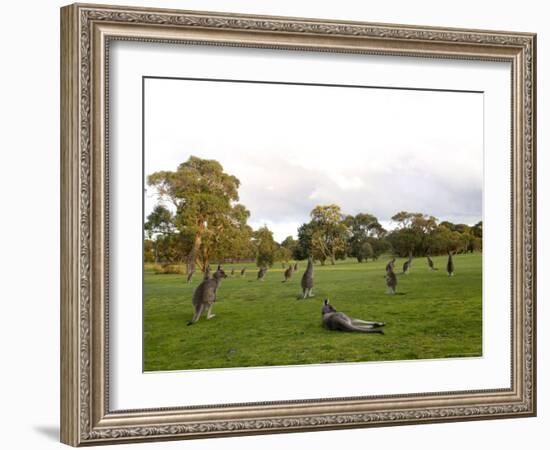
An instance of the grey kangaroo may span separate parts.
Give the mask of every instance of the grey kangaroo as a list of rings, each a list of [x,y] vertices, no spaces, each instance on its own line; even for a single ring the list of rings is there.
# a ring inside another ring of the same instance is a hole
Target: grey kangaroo
[[[191,282],[193,276],[195,271],[193,267],[193,270],[189,271],[188,275],[187,276],[186,282],[189,283]]]
[[[194,309],[194,314],[191,320],[186,325],[191,325],[198,321],[202,314],[206,311],[207,319],[210,319],[215,316],[212,312],[212,307],[216,299],[216,294],[223,278],[227,278],[227,276],[220,265],[217,270],[213,275],[213,277],[205,280],[200,283],[193,293],[192,302]]]
[[[403,268],[403,272],[404,274],[408,274],[412,265],[412,251],[409,251],[409,255],[408,260],[404,263]]]
[[[437,270],[437,268],[435,268],[433,261],[429,255],[427,255],[427,262],[429,267],[431,271]]]
[[[391,267],[388,268],[390,269],[386,271],[386,284],[388,288],[390,293],[395,294],[396,292],[397,283],[397,279],[396,275]]]
[[[286,282],[292,278],[293,272],[293,265],[289,263],[289,267],[284,271],[284,281],[281,282]]]
[[[244,277],[245,276],[246,268],[247,267],[243,267],[240,273],[241,277]]]
[[[322,309],[322,325],[329,330],[336,331],[350,331],[368,333],[373,333],[384,334],[383,330],[378,329],[386,324],[382,322],[371,322],[352,318],[341,312],[339,312],[329,303],[329,299],[325,299]]]
[[[391,271],[389,270],[393,271],[394,269],[396,258],[394,257],[387,263],[386,268],[386,272]]]
[[[266,272],[268,271],[267,267],[261,267],[258,272],[257,276],[257,280],[260,281],[264,281]]]
[[[454,276],[454,270],[455,268],[452,253],[451,251],[448,251],[448,258],[447,267],[448,276]]]
[[[301,282],[302,292],[302,296],[297,299],[304,299],[307,297],[312,297],[313,295],[312,291],[313,287],[313,279],[314,271],[313,260],[312,256],[309,256],[308,259],[307,267],[302,277]]]

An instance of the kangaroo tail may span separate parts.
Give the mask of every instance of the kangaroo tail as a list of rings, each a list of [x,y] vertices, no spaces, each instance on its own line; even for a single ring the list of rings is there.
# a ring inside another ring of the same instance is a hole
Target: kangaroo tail
[[[379,328],[374,328],[365,326],[355,325],[348,325],[346,328],[347,330],[365,333],[371,333],[384,334],[383,330]]]

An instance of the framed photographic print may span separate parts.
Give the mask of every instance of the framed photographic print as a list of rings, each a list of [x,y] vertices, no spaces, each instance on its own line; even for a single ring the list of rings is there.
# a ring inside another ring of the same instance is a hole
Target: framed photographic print
[[[61,440],[72,446],[99,444],[529,416],[536,415],[535,204],[535,145],[536,35],[528,33],[458,29],[75,4],[61,9],[62,319]]]

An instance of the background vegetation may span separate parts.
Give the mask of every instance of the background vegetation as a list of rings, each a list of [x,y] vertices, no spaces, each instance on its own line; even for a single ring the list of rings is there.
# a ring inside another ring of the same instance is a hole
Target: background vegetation
[[[412,252],[413,256],[440,255],[452,251],[458,253],[480,251],[482,247],[482,221],[473,226],[442,221],[425,213],[400,211],[391,218],[396,226],[392,231],[385,230],[374,215],[366,212],[353,215],[345,214],[338,205],[317,205],[311,210],[310,221],[301,225],[297,231],[297,240],[290,236],[277,243],[266,225],[254,231],[247,223],[250,214],[246,207],[238,202],[240,181],[235,177],[225,173],[220,163],[212,160],[205,160],[192,156],[175,171],[163,171],[150,174],[147,182],[159,193],[159,203],[145,221],[144,262],[156,262],[157,273],[173,273],[174,264],[185,264],[186,273],[194,273],[197,266],[202,273],[210,263],[255,262],[258,267],[271,267],[277,262],[285,263],[292,259],[304,261],[310,254],[322,265],[351,257],[360,263],[378,259],[384,252],[403,257]]]

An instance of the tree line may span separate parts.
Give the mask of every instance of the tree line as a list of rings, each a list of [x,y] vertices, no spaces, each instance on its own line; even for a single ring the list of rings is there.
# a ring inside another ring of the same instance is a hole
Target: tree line
[[[373,214],[365,213],[350,215],[344,214],[338,205],[319,205],[312,209],[309,221],[298,228],[296,238],[289,236],[279,243],[275,241],[272,231],[265,225],[254,231],[248,224],[250,213],[239,201],[238,190],[241,182],[235,177],[225,173],[219,161],[191,157],[174,171],[155,172],[147,177],[147,184],[157,189],[160,201],[145,220],[144,261],[165,264],[186,264],[188,273],[197,268],[203,272],[210,263],[253,261],[260,267],[271,267],[274,263],[305,259],[310,255],[322,264],[333,263],[340,259],[355,258],[359,263],[376,259],[386,252],[402,257],[412,252],[413,256],[436,255],[452,251],[460,253],[482,250],[482,221],[473,226],[442,221],[424,213],[399,212],[391,218],[397,227],[387,231]],[[164,207],[163,202],[171,203],[172,208]]]

